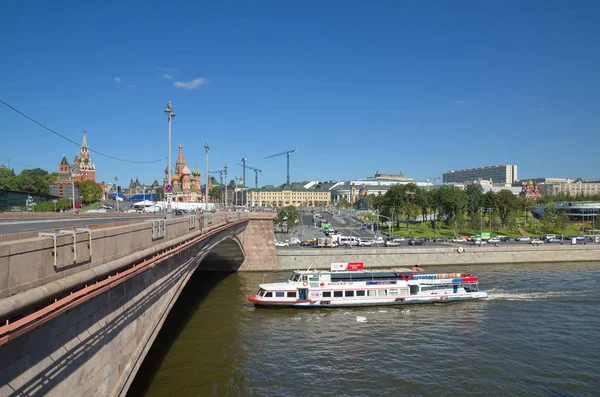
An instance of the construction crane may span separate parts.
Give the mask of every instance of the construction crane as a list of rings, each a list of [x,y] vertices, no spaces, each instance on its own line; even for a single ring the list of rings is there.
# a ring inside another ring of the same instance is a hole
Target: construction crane
[[[245,163],[243,164],[238,164],[240,163],[236,164],[245,168],[248,168],[255,171],[255,188],[258,188],[258,173],[261,172],[262,172],[262,170],[249,166],[248,167]]]
[[[223,185],[223,174],[225,170],[217,170],[215,171],[209,171],[209,180],[211,174],[215,174],[219,173],[220,179],[220,184]]]
[[[289,187],[290,183],[290,173],[289,169],[290,153],[293,153],[298,151],[294,149],[295,150],[291,150],[272,155],[265,157],[265,159],[271,158],[283,155],[287,155],[287,184]]]
[[[244,156],[241,160],[243,164],[243,172],[242,187],[245,187],[246,177],[246,164],[247,158]]]

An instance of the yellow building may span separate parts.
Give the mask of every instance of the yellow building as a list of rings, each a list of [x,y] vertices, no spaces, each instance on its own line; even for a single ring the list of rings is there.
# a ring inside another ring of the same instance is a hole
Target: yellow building
[[[309,189],[248,189],[245,193],[244,198],[248,206],[261,207],[283,207],[291,205],[298,207],[319,207],[329,205],[331,199],[331,195],[330,191],[326,191]]]

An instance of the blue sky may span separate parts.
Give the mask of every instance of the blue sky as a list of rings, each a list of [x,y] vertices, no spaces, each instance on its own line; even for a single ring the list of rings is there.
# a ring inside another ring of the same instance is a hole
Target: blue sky
[[[170,100],[177,115],[173,122],[173,162],[182,143],[187,164],[205,170],[204,142],[210,141],[209,168],[216,171],[228,163],[230,179],[243,173],[236,164],[246,155],[248,164],[263,170],[258,184],[282,184],[286,177],[286,156],[264,160],[265,156],[291,149],[291,177],[292,181],[348,179],[401,171],[417,180],[440,176],[446,170],[510,163],[519,165],[519,177],[562,177],[600,179],[599,143],[600,101],[600,3],[595,1],[376,1],[372,2],[334,1],[142,2],[7,2],[0,17],[0,77],[0,99],[79,143],[85,129],[92,149],[116,157],[137,161],[158,160],[167,156],[167,120],[163,110]],[[71,160],[79,149],[0,105],[0,160],[10,159],[16,171],[37,166],[55,172],[64,153]],[[167,160],[150,164],[124,163],[92,153],[98,180],[112,181],[116,174],[122,183],[138,176],[142,182],[162,181]],[[255,174],[247,169],[247,182],[253,186]]]

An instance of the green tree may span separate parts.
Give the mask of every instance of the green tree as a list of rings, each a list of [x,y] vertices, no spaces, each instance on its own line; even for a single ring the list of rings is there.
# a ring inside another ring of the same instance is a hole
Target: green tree
[[[495,197],[497,212],[501,222],[501,227],[504,228],[506,224],[508,224],[511,219],[516,213],[518,210],[520,202],[518,198],[515,194],[508,190],[502,190],[494,196]]]
[[[346,198],[342,197],[340,198],[339,198],[337,203],[336,204],[336,208],[339,209],[345,209],[349,208],[350,204]]]
[[[12,177],[15,177],[16,175],[13,170],[3,166],[0,166],[0,180]]]
[[[222,191],[220,186],[213,186],[209,191],[209,198],[214,202],[220,202],[222,199]]]
[[[286,225],[287,232],[289,232],[290,227],[294,227],[296,223],[299,219],[300,215],[296,207],[291,205],[285,207],[279,212],[278,217],[278,221],[277,219],[279,225]]]
[[[467,198],[467,205],[466,209],[469,216],[473,219],[478,214],[479,208],[484,206],[484,195],[482,186],[477,184],[471,184],[466,186],[465,191]]]
[[[85,204],[95,203],[101,199],[101,190],[100,186],[96,183],[90,180],[82,182],[77,182],[76,185],[80,192],[81,201]]]
[[[161,201],[165,199],[165,196],[163,187],[159,187],[157,188],[156,189],[156,200]]]

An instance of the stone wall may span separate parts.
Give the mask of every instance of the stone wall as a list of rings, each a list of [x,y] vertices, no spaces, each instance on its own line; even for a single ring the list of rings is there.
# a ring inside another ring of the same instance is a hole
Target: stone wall
[[[271,220],[255,220],[250,222],[240,237],[241,245],[243,247],[245,259],[242,265],[239,269],[241,271],[264,271],[277,269],[277,252],[274,243],[275,239],[273,221]]]
[[[368,268],[403,267],[418,266],[485,264],[520,263],[595,261],[600,261],[600,245],[553,245],[533,246],[525,245],[508,245],[476,247],[472,246],[464,246],[462,253],[457,252],[457,247],[423,248],[419,247],[411,248],[393,248],[389,247],[348,249],[344,248],[326,249],[307,248],[283,249],[277,251],[279,269],[286,270],[305,269],[312,265],[313,269],[329,269],[331,263],[340,262],[363,261]]]

